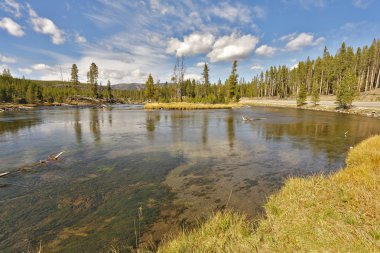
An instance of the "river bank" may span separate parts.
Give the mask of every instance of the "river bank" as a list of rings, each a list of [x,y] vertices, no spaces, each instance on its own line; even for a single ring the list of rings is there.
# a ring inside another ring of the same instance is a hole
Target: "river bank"
[[[369,102],[357,101],[353,102],[353,106],[349,109],[338,108],[333,99],[326,100],[322,100],[315,105],[309,100],[302,106],[297,106],[296,99],[283,100],[285,99],[258,99],[242,98],[239,103],[244,105],[255,106],[293,108],[308,110],[322,111],[335,112],[339,113],[360,115],[369,117],[380,118],[380,102]]]
[[[245,215],[239,214],[232,211],[226,211],[215,214],[210,220],[199,227],[190,231],[185,231],[163,243],[159,248],[158,252],[298,252],[320,252],[324,251],[333,252],[375,252],[380,246],[379,222],[378,215],[380,197],[378,193],[380,189],[380,136],[376,136],[364,141],[350,151],[346,160],[346,168],[330,175],[317,175],[304,178],[295,178],[289,179],[279,193],[271,196],[265,207],[266,217],[257,222],[247,219]]]

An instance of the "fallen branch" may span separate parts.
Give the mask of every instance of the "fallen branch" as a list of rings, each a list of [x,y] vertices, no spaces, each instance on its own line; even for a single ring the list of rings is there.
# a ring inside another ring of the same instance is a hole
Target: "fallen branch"
[[[3,177],[9,174],[10,174],[10,172],[6,172],[4,173],[0,173],[0,177]]]

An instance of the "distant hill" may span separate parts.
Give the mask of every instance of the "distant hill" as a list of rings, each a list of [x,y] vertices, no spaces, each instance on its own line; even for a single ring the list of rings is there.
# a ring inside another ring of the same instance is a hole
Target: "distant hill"
[[[112,85],[112,89],[119,90],[141,90],[145,89],[145,84],[139,83],[122,83],[118,84]]]

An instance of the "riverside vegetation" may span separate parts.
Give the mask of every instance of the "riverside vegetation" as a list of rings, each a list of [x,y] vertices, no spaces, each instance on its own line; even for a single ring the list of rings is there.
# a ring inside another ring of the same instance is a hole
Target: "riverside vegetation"
[[[98,68],[96,64],[92,63],[87,74],[87,83],[79,83],[78,68],[76,64],[72,64],[70,81],[41,81],[13,78],[9,70],[4,70],[0,78],[0,102],[15,103],[50,103],[57,102],[64,103],[75,95],[104,99],[108,101],[115,99],[121,102],[130,103],[159,102],[163,103],[174,102],[209,103],[223,103],[236,102],[242,97],[277,97],[283,99],[296,96],[298,105],[303,105],[308,95],[312,97],[312,101],[317,104],[320,99],[320,95],[336,95],[338,105],[343,108],[350,107],[353,100],[360,92],[367,92],[380,87],[380,40],[374,39],[371,45],[355,49],[343,43],[337,53],[333,56],[325,46],[323,56],[313,60],[309,59],[299,62],[293,69],[286,66],[273,66],[262,72],[249,81],[239,77],[237,71],[237,61],[233,62],[232,70],[228,79],[223,82],[219,79],[217,83],[210,83],[209,78],[210,69],[208,63],[204,65],[201,82],[191,79],[185,80],[184,57],[177,58],[171,81],[163,84],[158,80],[154,81],[150,74],[147,80],[145,90],[112,90],[110,82],[104,87],[98,80]]]
[[[177,252],[308,252],[376,252],[380,247],[380,221],[379,217],[380,199],[380,136],[375,136],[364,141],[350,151],[346,160],[347,166],[346,168],[331,175],[317,175],[305,178],[293,178],[288,180],[280,192],[270,197],[265,207],[266,216],[257,222],[253,222],[243,215],[230,211],[218,212],[208,221],[198,228],[183,233],[163,243],[157,251],[166,253]]]

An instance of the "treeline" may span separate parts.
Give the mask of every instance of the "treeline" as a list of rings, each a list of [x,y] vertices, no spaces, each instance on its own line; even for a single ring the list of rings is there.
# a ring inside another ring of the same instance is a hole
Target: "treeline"
[[[13,78],[9,70],[3,70],[3,72],[0,76],[0,102],[21,104],[50,103],[58,102],[63,103],[67,101],[67,99],[75,97],[89,97],[102,99],[111,102],[116,99],[126,97],[123,91],[113,91],[109,80],[106,86],[98,85],[98,71],[96,65],[93,63],[90,68],[88,76],[89,80],[88,83],[80,83],[78,80],[78,71],[75,63],[72,68],[71,77],[72,77],[70,82],[60,81],[46,81],[30,80],[23,78]]]
[[[173,84],[155,85],[151,76],[147,79],[145,94],[146,99],[164,102],[183,100],[191,102],[207,102],[211,103],[222,102],[227,102],[231,100],[237,100],[241,97],[276,97],[281,98],[296,97],[299,105],[304,103],[308,95],[312,95],[312,100],[317,104],[320,95],[337,95],[337,102],[343,107],[349,106],[354,98],[361,92],[373,90],[380,87],[380,40],[374,40],[370,46],[365,46],[354,51],[353,47],[347,47],[344,42],[334,56],[325,48],[322,57],[312,60],[300,61],[294,69],[287,66],[273,66],[257,75],[250,81],[240,79],[237,83],[236,60],[233,66],[233,70],[229,79],[212,84],[209,81],[209,68],[207,64],[204,65],[202,81],[188,80],[181,80],[183,73],[178,73],[178,68],[183,69],[182,65],[177,63],[174,69]]]
[[[242,97],[276,97],[280,98],[297,97],[297,101],[300,106],[306,101],[306,97],[311,95],[313,101],[317,104],[320,95],[336,95],[338,104],[343,107],[349,106],[354,98],[361,92],[369,91],[380,87],[380,40],[374,40],[370,46],[355,49],[343,43],[334,56],[325,48],[322,56],[314,60],[308,59],[300,62],[293,69],[286,66],[273,66],[248,81],[238,78],[237,67],[237,61],[234,61],[229,78],[223,82],[212,83],[208,80],[210,70],[208,64],[204,65],[201,81],[185,79],[184,57],[177,58],[172,78],[170,83],[161,84],[158,80],[154,81],[151,74],[146,82],[146,90],[112,90],[110,82],[105,86],[100,85],[98,78],[98,68],[95,63],[92,63],[87,74],[87,83],[80,83],[76,64],[72,64],[71,75],[71,80],[67,82],[51,81],[35,81],[17,78],[13,78],[9,70],[4,70],[0,78],[0,102],[25,103],[54,102],[65,102],[68,98],[78,95],[110,100],[119,100],[127,103],[136,102],[140,103],[148,101],[170,102],[177,101],[219,103],[236,102]]]

